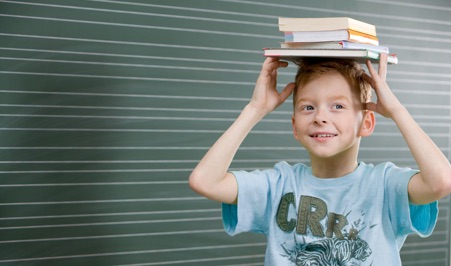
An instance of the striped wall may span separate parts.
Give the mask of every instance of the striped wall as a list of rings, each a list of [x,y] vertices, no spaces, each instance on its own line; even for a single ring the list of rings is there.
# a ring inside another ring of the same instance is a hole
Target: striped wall
[[[261,235],[247,234],[229,238],[223,231],[219,204],[195,195],[187,186],[188,175],[201,157],[220,135],[234,120],[250,98],[262,61],[262,47],[278,46],[282,36],[277,27],[277,17],[314,17],[347,16],[375,24],[381,42],[399,56],[400,64],[389,68],[388,82],[395,93],[450,160],[451,154],[451,3],[445,0],[421,1],[387,1],[365,0],[340,1],[324,0],[310,1],[172,0],[160,1],[64,0],[14,1],[0,0],[0,265],[263,265],[265,240]],[[291,137],[291,103],[286,103],[259,123],[242,145],[232,165],[233,169],[267,168],[281,160],[309,163],[307,155]],[[409,237],[401,252],[404,265],[450,265],[450,196],[440,201],[440,217],[435,231],[430,238]],[[417,167],[393,122],[379,116],[375,134],[362,142],[360,160],[375,163],[390,160],[401,166]],[[292,66],[280,72],[280,87],[292,80],[296,69]]]

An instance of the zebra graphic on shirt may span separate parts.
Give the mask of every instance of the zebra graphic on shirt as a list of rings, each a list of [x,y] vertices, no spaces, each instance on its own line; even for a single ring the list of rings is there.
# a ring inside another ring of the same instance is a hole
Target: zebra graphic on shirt
[[[350,261],[356,261],[363,262],[370,256],[372,252],[367,242],[360,238],[352,239],[339,239],[335,237],[333,238],[327,238],[309,243],[305,245],[301,245],[297,244],[295,250],[289,250],[282,246],[286,253],[282,255],[286,257],[291,261],[294,262],[296,266],[333,266],[356,265]]]

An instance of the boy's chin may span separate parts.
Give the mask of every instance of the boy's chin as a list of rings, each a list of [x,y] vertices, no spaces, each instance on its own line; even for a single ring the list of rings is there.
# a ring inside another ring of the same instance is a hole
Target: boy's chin
[[[352,153],[352,149],[343,150],[337,151],[335,151],[329,148],[329,149],[324,148],[324,149],[311,150],[309,153],[310,159],[322,160],[326,161],[335,160],[342,160],[345,158],[355,158],[355,155],[353,151]]]

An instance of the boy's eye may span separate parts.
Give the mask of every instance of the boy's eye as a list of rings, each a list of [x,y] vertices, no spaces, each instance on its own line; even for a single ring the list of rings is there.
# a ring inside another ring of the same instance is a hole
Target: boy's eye
[[[300,109],[307,111],[314,110],[313,106],[304,106]]]
[[[340,104],[336,104],[332,107],[335,109],[343,109],[344,107],[344,106]]]

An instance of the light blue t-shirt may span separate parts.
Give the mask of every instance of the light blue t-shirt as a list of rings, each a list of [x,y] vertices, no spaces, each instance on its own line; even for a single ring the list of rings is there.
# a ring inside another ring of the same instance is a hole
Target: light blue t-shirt
[[[415,233],[423,237],[430,236],[436,223],[438,214],[438,202],[425,205],[413,205],[409,203],[407,186],[410,179],[417,171],[407,168],[400,168],[391,163],[385,163],[374,166],[370,164],[360,163],[353,173],[339,178],[324,179],[313,177],[311,168],[301,164],[291,165],[281,161],[273,169],[253,172],[239,171],[233,172],[238,183],[238,205],[223,204],[223,221],[226,232],[231,235],[246,232],[264,233],[267,237],[267,246],[264,265],[353,265],[392,266],[401,265],[399,252],[408,234]]]

